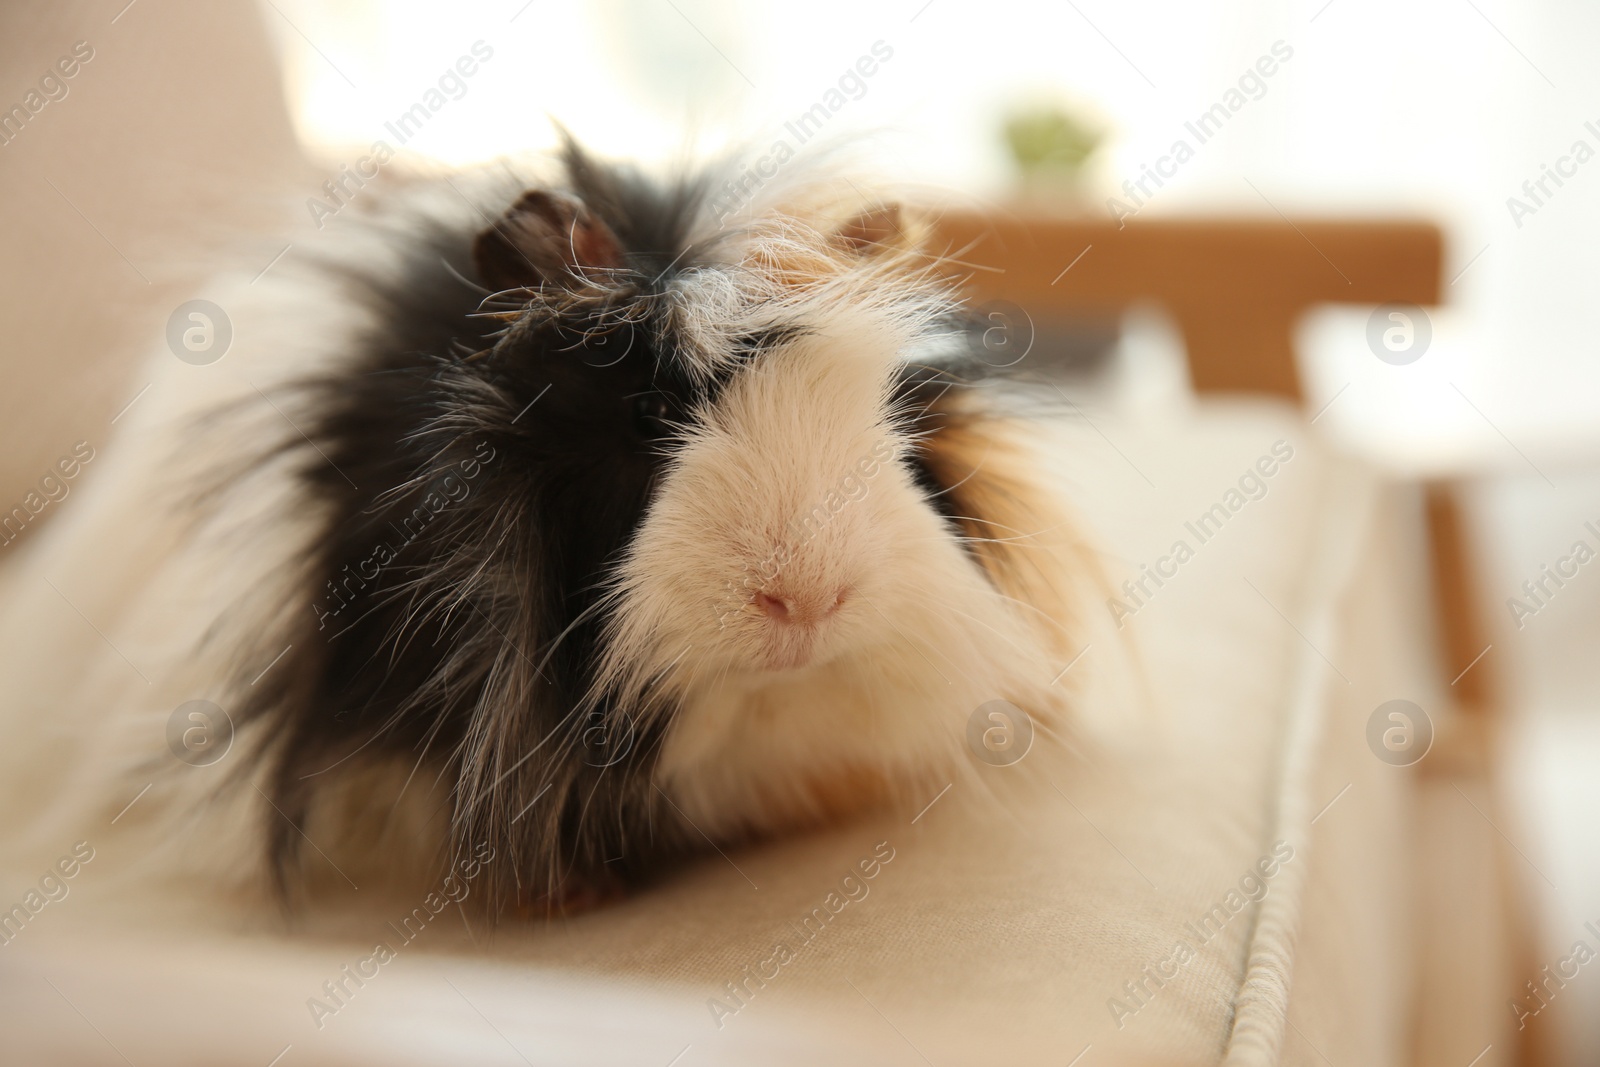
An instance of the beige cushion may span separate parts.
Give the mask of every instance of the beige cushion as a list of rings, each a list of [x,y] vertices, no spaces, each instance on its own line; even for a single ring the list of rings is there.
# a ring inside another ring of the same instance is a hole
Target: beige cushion
[[[403,946],[393,926],[418,903],[363,886],[350,913],[305,916],[286,937],[274,917],[221,898],[215,885],[172,879],[107,825],[84,828],[100,851],[71,890],[7,947],[0,1014],[22,1049],[69,1048],[85,1062],[120,1062],[110,1043],[137,1061],[264,1064],[288,1044],[295,1063],[661,1063],[986,1063],[1067,1063],[1091,1046],[1082,1063],[1321,1063],[1400,1063],[1408,977],[1400,775],[1365,751],[1365,715],[1391,696],[1407,640],[1379,574],[1392,546],[1378,538],[1381,495],[1365,474],[1327,454],[1289,412],[1270,406],[1207,407],[1135,423],[1096,414],[1060,429],[1059,464],[1114,587],[1185,540],[1195,552],[1118,632],[1104,603],[1089,606],[1086,652],[1064,681],[1078,686],[1082,724],[1061,756],[1042,745],[1017,767],[985,769],[992,794],[952,790],[925,809],[707,860],[655,891],[555,925],[468,929],[452,910]],[[1295,452],[1204,544],[1187,528],[1281,440]],[[335,1014],[316,1019],[307,1001],[381,941],[400,947]],[[19,693],[69,692],[59,665],[10,662]],[[68,609],[31,599],[30,630],[84,626]],[[841,879],[875,852],[892,855],[845,905]],[[1280,840],[1294,851],[1267,879],[1249,881]],[[820,906],[828,918],[808,940],[800,924]],[[32,870],[7,864],[8,892]],[[1312,826],[1310,822],[1347,781],[1352,787]],[[1194,951],[1172,975],[1180,940]],[[1297,945],[1314,956],[1310,973],[1297,962]],[[794,958],[774,966],[777,944]]]
[[[1120,423],[1100,414],[1068,431],[1060,465],[1102,547],[1114,585],[1156,559],[1280,435],[1296,444],[1297,457],[1128,624],[1138,656],[1107,636],[1068,675],[1083,688],[1080,756],[1046,767],[1042,748],[1013,771],[1044,771],[1040,792],[1006,788],[995,803],[951,792],[926,811],[708,862],[657,892],[547,930],[467,931],[442,917],[318,1029],[305,1003],[418,902],[361,890],[362,914],[303,918],[287,936],[273,912],[242,905],[211,883],[171,878],[124,833],[140,812],[110,823],[137,783],[93,824],[33,825],[43,798],[55,791],[122,789],[17,741],[41,731],[4,730],[0,907],[15,902],[78,833],[98,850],[71,888],[0,954],[0,1048],[6,1063],[269,1063],[357,1063],[716,1063],[1250,1063],[1404,1063],[1412,945],[1406,895],[1412,810],[1406,772],[1378,763],[1365,748],[1365,718],[1379,701],[1428,692],[1417,679],[1421,561],[1410,516],[1356,473],[1323,456],[1285,412],[1210,408],[1164,425]],[[173,304],[194,295],[217,235],[301,209],[261,199],[256,188],[311,188],[318,181],[297,158],[257,12],[247,5],[177,0],[115,13],[81,1],[0,16],[0,48],[15,71],[38,71],[84,37],[97,56],[4,154],[8,356],[0,482],[12,502],[76,439],[105,448],[108,418],[141,388],[125,342],[157,336]],[[0,721],[46,723],[68,756],[112,716],[144,709],[158,726],[168,707],[107,664],[99,672],[132,695],[118,708],[86,694],[84,654],[138,570],[80,558],[57,523],[110,492],[88,479],[0,562]],[[1262,901],[1240,913],[1119,1029],[1106,1003],[1170,948],[1280,836],[1297,849]],[[765,958],[879,840],[896,849],[862,901],[851,903],[719,1029],[707,1002]],[[1448,1063],[1463,1064],[1492,1039],[1491,1067],[1510,1044],[1450,1019]],[[1433,921],[1453,948],[1477,943],[1453,912]],[[179,64],[149,62],[177,37],[206,42]],[[73,596],[72,607],[41,581],[48,576]],[[1463,807],[1451,789],[1437,803]]]
[[[104,444],[111,419],[147,384],[133,355],[161,336],[169,315],[178,304],[201,295],[219,249],[227,249],[230,262],[263,266],[284,244],[237,247],[241,235],[259,227],[279,232],[304,220],[303,197],[324,178],[300,158],[262,16],[278,18],[270,9],[237,0],[173,0],[156,5],[60,0],[45,7],[0,6],[0,68],[10,72],[2,106],[9,109],[81,41],[78,55],[93,54],[64,83],[66,96],[44,105],[0,152],[0,277],[8,293],[2,312],[5,387],[0,396],[0,509],[14,506],[76,441]],[[55,518],[53,507],[42,512],[27,534]],[[13,553],[0,548],[0,566]]]

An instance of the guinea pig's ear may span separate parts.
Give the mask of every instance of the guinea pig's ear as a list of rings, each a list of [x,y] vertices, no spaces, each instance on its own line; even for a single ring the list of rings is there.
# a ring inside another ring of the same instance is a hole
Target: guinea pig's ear
[[[473,246],[474,262],[485,285],[497,291],[545,285],[570,286],[590,281],[590,275],[623,265],[621,247],[613,231],[581,202],[563,194],[534,190],[524,193],[499,220],[478,235]]]
[[[863,257],[873,256],[886,252],[904,250],[913,242],[899,204],[886,203],[862,211],[841,225],[834,235],[834,242],[847,250]]]

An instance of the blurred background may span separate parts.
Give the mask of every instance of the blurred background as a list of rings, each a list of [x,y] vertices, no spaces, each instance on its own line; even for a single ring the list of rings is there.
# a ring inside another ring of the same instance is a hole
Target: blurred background
[[[554,142],[548,114],[604,153],[661,157],[796,140],[791,129],[865,55],[889,53],[832,114],[825,134],[853,138],[878,171],[962,203],[995,206],[1033,197],[1107,215],[1416,218],[1435,220],[1446,232],[1445,306],[1430,310],[1432,342],[1423,359],[1400,367],[1373,359],[1364,335],[1371,307],[1330,305],[1306,316],[1296,337],[1308,403],[1321,429],[1377,463],[1407,473],[1468,478],[1470,534],[1482,566],[1481,593],[1501,622],[1489,652],[1514,705],[1506,764],[1513,845],[1529,862],[1518,874],[1544,910],[1539,926],[1546,959],[1564,955],[1600,912],[1600,563],[1583,569],[1534,615],[1516,619],[1507,602],[1580,540],[1599,549],[1600,442],[1600,160],[1578,160],[1600,152],[1599,7],[1572,2],[1320,0],[1223,4],[918,0],[869,5],[833,0],[791,6],[703,0],[424,4],[274,0],[267,15],[279,46],[298,134],[340,160],[371,144],[476,40],[495,50],[465,91],[403,147],[458,164]],[[1541,1016],[1576,1063],[1600,1062],[1600,980],[1589,975]],[[1169,177],[1133,186],[1183,139],[1196,149]],[[1232,89],[1246,100],[1219,129],[1195,126]],[[1134,325],[1140,347],[1172,345],[1171,332]]]
[[[1535,615],[1516,619],[1509,601],[1580,541],[1600,548],[1600,245],[1600,72],[1593,60],[1600,8],[1567,0],[1314,0],[1292,3],[908,0],[761,5],[730,0],[486,0],[445,5],[371,0],[264,0],[255,10],[180,3],[204,47],[144,28],[142,8],[175,6],[167,0],[71,4],[99,29],[72,87],[0,150],[0,192],[17,205],[3,263],[19,326],[12,342],[38,375],[71,373],[72,389],[30,390],[25,365],[0,413],[57,404],[62,438],[6,458],[7,498],[17,496],[67,443],[90,434],[136,395],[140,382],[69,352],[111,343],[73,315],[81,300],[130,301],[148,285],[184,291],[205,256],[179,259],[149,234],[195,230],[193,248],[213,239],[215,216],[293,226],[294,241],[316,241],[312,201],[341,162],[353,169],[380,141],[412,161],[474,162],[554,144],[553,118],[601,153],[662,160],[785,142],[806,153],[794,123],[823,102],[825,142],[850,138],[875,168],[932,196],[976,208],[1047,202],[1055,210],[1102,216],[1427,219],[1445,231],[1444,305],[1427,311],[1433,339],[1423,358],[1401,366],[1374,359],[1365,335],[1371,307],[1332,304],[1308,314],[1295,334],[1304,384],[1320,430],[1387,469],[1466,480],[1482,593],[1498,621],[1487,656],[1507,686],[1514,718],[1504,740],[1513,823],[1499,829],[1527,864],[1519,873],[1538,909],[1541,962],[1565,956],[1600,908],[1600,562],[1581,567]],[[1600,1063],[1600,979],[1587,968],[1540,1019],[1574,1063]],[[5,15],[3,102],[10,107],[72,43],[37,31],[16,7]],[[156,196],[132,215],[118,195],[78,178],[111,153],[149,159]],[[197,78],[247,68],[280,79],[292,129],[272,106],[194,92]],[[1129,321],[1120,359],[1181,366],[1173,332],[1144,314]],[[37,277],[38,248],[68,232],[84,243],[71,275]],[[21,193],[17,157],[27,150],[56,196]],[[1201,141],[1190,128],[1221,101],[1230,115]],[[137,90],[111,72],[153,65],[160,69]],[[128,328],[158,335],[161,315],[139,310]],[[256,192],[287,183],[303,192],[287,203]],[[231,177],[191,181],[184,159]],[[297,137],[313,165],[282,164]],[[269,46],[252,47],[250,18],[267,26]],[[276,249],[249,246],[263,270]],[[1168,165],[1179,139],[1195,150]],[[404,123],[420,102],[427,120]]]

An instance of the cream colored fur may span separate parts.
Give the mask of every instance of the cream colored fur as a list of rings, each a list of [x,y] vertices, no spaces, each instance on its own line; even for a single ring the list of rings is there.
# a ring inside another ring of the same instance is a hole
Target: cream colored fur
[[[842,210],[823,211],[809,220],[770,214],[727,245],[729,264],[689,275],[672,296],[675,311],[707,373],[730,359],[725,340],[755,326],[798,321],[803,333],[743,370],[709,409],[675,458],[609,593],[616,612],[602,681],[626,693],[647,715],[671,698],[680,706],[663,749],[655,783],[702,832],[725,839],[815,822],[881,801],[921,802],[955,776],[972,772],[965,725],[973,710],[1000,697],[1026,708],[1044,736],[1058,732],[1066,719],[1063,687],[1050,684],[1065,656],[1066,597],[1077,560],[1069,530],[1046,498],[1008,518],[1005,546],[1034,577],[1000,592],[892,457],[913,446],[891,423],[887,400],[894,367],[921,360],[947,342],[931,325],[948,292],[913,249],[844,253],[828,242]],[[238,753],[209,769],[176,765],[165,747],[171,709],[196,697],[234,703],[229,681],[268,666],[280,647],[278,610],[308,612],[317,590],[294,585],[320,516],[293,492],[286,470],[252,481],[196,526],[179,506],[207,462],[247,452],[290,432],[285,415],[261,407],[196,437],[193,417],[277,384],[339,367],[361,325],[360,312],[287,270],[248,284],[242,280],[216,297],[234,317],[236,347],[219,364],[192,368],[162,350],[151,359],[148,390],[106,441],[78,500],[11,560],[0,623],[0,804],[15,817],[3,857],[9,866],[105,831],[121,808],[116,834],[145,842],[152,864],[251,886],[260,879],[256,815],[265,801],[248,781],[218,792],[247,747],[261,741],[244,732]],[[433,859],[441,827],[394,807],[394,781],[345,809],[336,808],[311,831],[353,878],[420,873]],[[423,186],[386,210],[400,226],[416,215],[470,218],[471,209],[453,188]],[[336,253],[383,270],[383,242],[349,229]],[[339,810],[374,809],[392,835],[380,843],[340,825]],[[776,625],[757,608],[758,592],[793,602],[800,625]],[[503,173],[457,179],[457,188],[507,184]],[[984,479],[988,451],[967,457],[975,479]],[[435,786],[419,781],[410,807]]]

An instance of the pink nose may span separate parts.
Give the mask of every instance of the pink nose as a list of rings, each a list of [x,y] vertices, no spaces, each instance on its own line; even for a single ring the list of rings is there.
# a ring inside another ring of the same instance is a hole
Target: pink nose
[[[775,622],[787,624],[801,624],[816,621],[833,614],[847,598],[849,589],[840,589],[831,597],[798,598],[785,593],[773,595],[760,591],[756,592],[754,602],[759,610]]]

